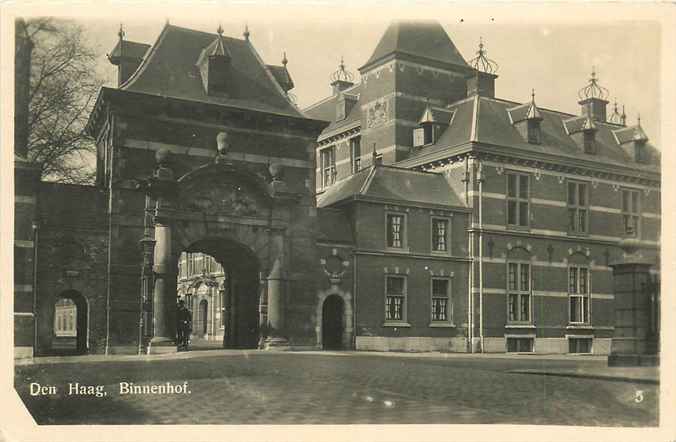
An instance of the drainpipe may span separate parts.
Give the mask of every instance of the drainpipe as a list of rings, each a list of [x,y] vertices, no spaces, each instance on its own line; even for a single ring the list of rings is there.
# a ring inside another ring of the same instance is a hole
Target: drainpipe
[[[482,163],[479,161],[478,166],[477,178],[479,189],[479,205],[478,209],[479,219],[479,324],[480,346],[480,352],[484,353],[484,341],[483,318],[483,246],[482,201],[483,183],[484,179],[483,176]]]
[[[473,339],[473,293],[474,271],[474,253],[473,240],[474,236],[472,231],[473,227],[473,212],[471,212],[468,225],[468,254],[470,259],[468,277],[468,293],[467,316],[467,329],[468,351],[473,354],[473,347],[472,343]],[[470,182],[469,155],[465,159],[465,174],[463,181],[465,184],[465,194],[466,202],[469,206],[470,200],[469,192],[470,188],[469,184]]]
[[[32,301],[34,337],[33,338],[33,357],[36,354],[38,345],[38,322],[37,299],[37,288],[38,280],[37,276],[38,266],[38,258],[39,224],[38,220],[34,220],[32,224],[33,234],[33,264],[32,293],[33,297]]]
[[[114,116],[111,116],[109,142],[110,140],[110,162],[109,167],[110,169],[108,183],[108,209],[109,213],[108,238],[107,280],[106,305],[106,328],[105,347],[104,354],[108,356],[110,345],[110,315],[111,303],[110,305],[111,296],[112,246],[113,214],[113,183],[114,171],[113,162],[114,160],[115,120]]]
[[[358,275],[358,260],[356,250],[353,249],[353,293],[352,300],[353,304],[353,308],[352,341],[352,345],[354,350],[356,350],[357,316],[357,299],[358,281],[357,283]]]

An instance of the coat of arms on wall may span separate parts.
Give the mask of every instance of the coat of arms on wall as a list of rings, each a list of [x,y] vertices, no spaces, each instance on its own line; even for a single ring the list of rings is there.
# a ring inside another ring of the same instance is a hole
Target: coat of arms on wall
[[[370,128],[378,126],[384,124],[388,119],[388,102],[384,100],[378,100],[368,105],[367,118],[367,127]]]
[[[340,284],[346,271],[349,266],[349,262],[338,254],[336,249],[332,249],[331,255],[320,259],[320,264],[329,280],[332,285],[336,285]]]
[[[255,199],[248,194],[243,187],[235,184],[221,184],[214,187],[201,189],[193,189],[192,195],[186,205],[187,209],[195,210],[203,212],[207,214],[219,214],[237,216],[256,216],[259,212],[258,204]]]

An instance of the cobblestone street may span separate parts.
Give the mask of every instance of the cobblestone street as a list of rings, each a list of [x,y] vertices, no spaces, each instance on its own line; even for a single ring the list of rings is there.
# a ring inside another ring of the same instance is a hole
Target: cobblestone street
[[[606,365],[603,359],[551,359],[528,356],[506,358],[445,355],[426,356],[340,353],[280,353],[227,351],[219,350],[171,357],[141,360],[121,360],[17,366],[15,387],[39,424],[287,424],[436,423],[440,424],[493,423],[568,425],[640,426],[657,425],[658,385],[634,382],[551,376],[513,372],[521,370],[574,369],[584,367],[599,369]],[[190,394],[156,395],[119,395],[119,382],[132,382],[138,385],[187,382]],[[78,382],[82,385],[105,385],[106,397],[67,396],[69,382]],[[58,394],[50,396],[30,396],[30,383],[57,386]]]

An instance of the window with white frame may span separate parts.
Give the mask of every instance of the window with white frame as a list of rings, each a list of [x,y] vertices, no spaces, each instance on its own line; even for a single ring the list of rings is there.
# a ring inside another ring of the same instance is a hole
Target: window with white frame
[[[590,275],[589,268],[584,266],[570,266],[568,270],[569,274],[569,299],[570,323],[575,324],[587,324],[590,320]]]
[[[432,236],[432,252],[448,252],[449,248],[449,220],[445,218],[432,218],[431,224]]]
[[[336,170],[335,147],[331,146],[332,147],[325,148],[320,151],[321,182],[323,188],[327,187],[334,183],[336,176]]]
[[[406,321],[406,316],[405,312],[406,306],[406,277],[402,276],[388,275],[386,277],[385,315],[385,321]]]
[[[451,322],[452,308],[450,302],[450,278],[432,278],[431,283],[432,297],[431,312],[432,322]]]
[[[507,224],[511,226],[516,226],[527,227],[529,223],[529,175],[514,173],[507,173],[507,195],[506,199],[507,209]]]
[[[587,183],[568,181],[568,188],[567,202],[568,208],[568,230],[572,233],[588,233],[588,216],[589,212],[588,201],[588,188]]]
[[[508,262],[508,322],[531,322],[531,273],[530,264],[519,262]]]
[[[354,137],[349,140],[350,147],[351,169],[353,174],[359,171],[361,167],[360,158],[361,154],[360,141],[360,137]]]
[[[639,192],[638,190],[624,189],[622,191],[622,209],[623,227],[624,235],[633,237],[637,237],[639,234],[640,221]]]
[[[390,248],[405,248],[405,233],[406,228],[405,223],[406,219],[404,214],[389,213],[387,216],[387,246]]]

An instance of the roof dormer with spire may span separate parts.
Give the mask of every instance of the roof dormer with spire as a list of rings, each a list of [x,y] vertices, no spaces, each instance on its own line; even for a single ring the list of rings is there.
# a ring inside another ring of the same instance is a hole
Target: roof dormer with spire
[[[200,72],[204,89],[207,95],[224,95],[226,92],[226,85],[230,68],[230,63],[232,56],[223,38],[223,27],[219,25],[217,31],[217,37],[207,46],[202,50],[196,64]]]

